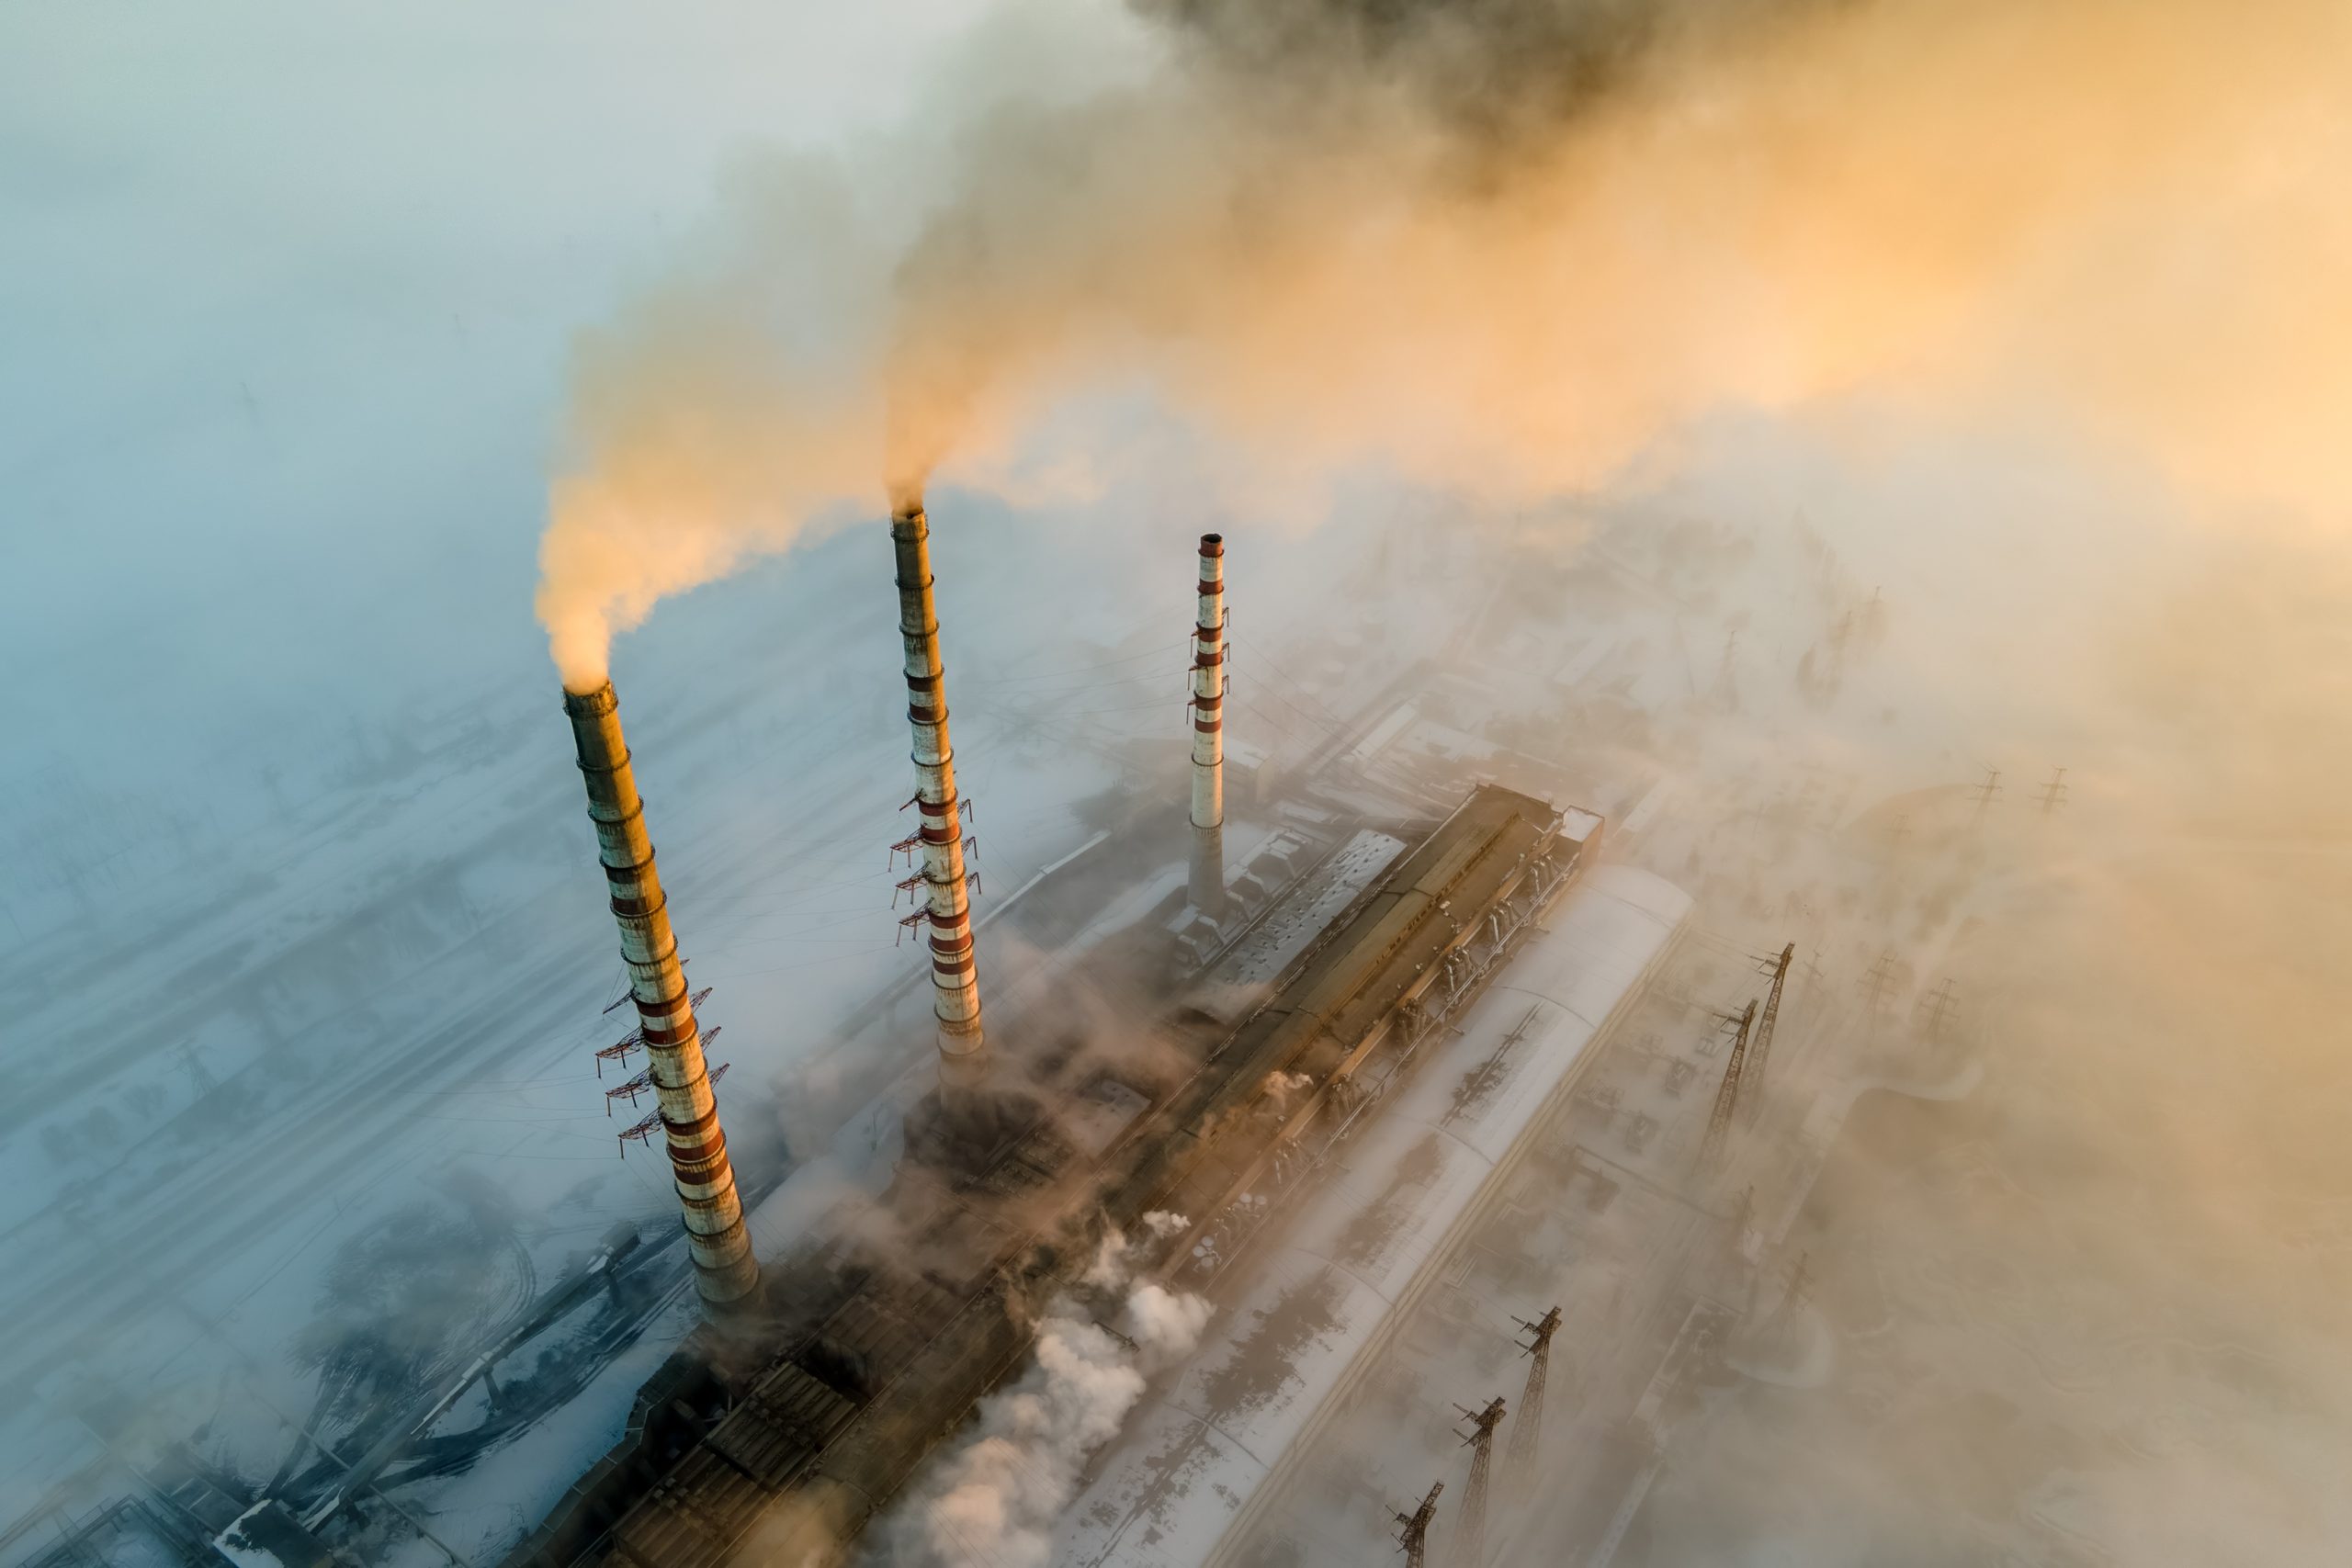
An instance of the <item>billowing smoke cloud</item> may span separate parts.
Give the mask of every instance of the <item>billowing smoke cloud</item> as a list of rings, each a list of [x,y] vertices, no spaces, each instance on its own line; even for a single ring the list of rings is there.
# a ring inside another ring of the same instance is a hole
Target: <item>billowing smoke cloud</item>
[[[1126,1245],[1113,1232],[1087,1283],[1125,1293],[1115,1331],[1098,1323],[1072,1300],[1056,1302],[1039,1329],[1034,1364],[1016,1384],[983,1402],[977,1431],[956,1448],[921,1488],[913,1507],[882,1532],[888,1562],[954,1568],[978,1561],[1012,1568],[1042,1568],[1048,1560],[1052,1522],[1076,1492],[1079,1475],[1088,1457],[1116,1434],[1143,1393],[1149,1374],[1191,1352],[1212,1312],[1206,1300],[1147,1282],[1131,1285],[1133,1265]],[[1146,1223],[1156,1235],[1164,1227],[1152,1222],[1172,1217],[1153,1215]]]
[[[1399,89],[1465,144],[1505,153],[1589,109],[1664,51],[1700,38],[1723,38],[1821,8],[1826,0],[1134,0],[1138,12],[1173,26],[1202,57],[1265,88],[1297,98],[1335,90],[1351,94],[1376,81]]]
[[[1141,389],[1221,454],[1207,486],[1318,485],[1361,464],[1510,502],[1597,483],[1717,409],[1829,409],[1866,395],[1927,418],[2069,424],[2195,485],[2318,513],[2352,500],[2352,476],[2330,417],[2352,390],[2352,310],[2341,171],[2352,164],[2352,13],[2330,0],[2274,0],[2259,22],[2199,0],[1876,0],[1876,4],[1489,0],[1467,6],[1152,0],[1138,15],[1051,5],[1015,11],[1081,63],[1036,95],[1021,50],[977,48],[929,133],[830,164],[781,162],[728,189],[709,243],[582,351],[571,448],[554,491],[539,606],[568,682],[600,675],[606,640],[661,598],[940,477],[985,487],[1061,462],[1055,414],[1108,389]]]

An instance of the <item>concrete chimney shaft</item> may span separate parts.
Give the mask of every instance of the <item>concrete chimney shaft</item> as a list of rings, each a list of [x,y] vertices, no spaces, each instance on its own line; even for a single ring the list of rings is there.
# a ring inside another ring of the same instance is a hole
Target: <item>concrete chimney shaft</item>
[[[754,1292],[758,1277],[677,949],[610,682],[590,693],[565,692],[564,707],[571,721],[635,1004],[641,1025],[699,1293],[714,1308],[741,1301]]]
[[[1214,917],[1223,914],[1225,897],[1222,834],[1224,817],[1222,711],[1226,686],[1226,620],[1222,536],[1207,533],[1200,541],[1192,682],[1193,761],[1191,822],[1195,831],[1190,883],[1191,900],[1196,909]]]
[[[939,646],[925,513],[918,503],[894,514],[891,525],[916,777],[922,875],[926,884],[929,937],[943,1082],[950,1088],[970,1087],[985,1071],[986,1060],[961,828]]]

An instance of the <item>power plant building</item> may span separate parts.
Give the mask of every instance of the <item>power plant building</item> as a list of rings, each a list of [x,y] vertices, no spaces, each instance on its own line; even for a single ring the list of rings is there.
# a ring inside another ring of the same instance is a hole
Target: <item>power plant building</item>
[[[628,1435],[508,1562],[514,1568],[605,1562],[655,1568],[723,1563],[752,1542],[789,1561],[833,1562],[983,1394],[1018,1367],[1027,1348],[1036,1304],[1075,1278],[1102,1224],[1135,1232],[1148,1212],[1178,1213],[1193,1222],[1160,1263],[1171,1281],[1201,1288],[1250,1255],[1273,1195],[1308,1182],[1322,1154],[1385,1119],[1382,1102],[1407,1084],[1585,867],[1600,819],[1486,785],[1415,841],[1347,824],[1329,825],[1297,858],[1298,873],[1221,960],[1183,990],[1162,1030],[1181,1049],[1153,1071],[1084,1069],[1075,1081],[1039,1080],[1055,1110],[1012,1128],[981,1166],[956,1177],[902,1171],[925,1228],[910,1241],[922,1266],[900,1269],[823,1242],[768,1267],[772,1351],[737,1370],[707,1348],[689,1348],[644,1390]],[[1299,898],[1326,919],[1285,920]]]
[[[1193,569],[1183,752],[1164,752],[1163,794],[1129,804],[1097,865],[1056,862],[1030,884],[1084,935],[986,999],[935,600],[927,515],[911,501],[889,523],[914,785],[899,842],[923,965],[878,997],[841,1114],[876,1151],[857,1170],[767,1139],[730,1152],[698,1015],[611,682],[562,694],[610,914],[617,930],[633,1027],[597,1060],[650,1059],[607,1096],[653,1095],[655,1113],[618,1132],[664,1148],[681,1230],[646,1244],[628,1221],[568,1277],[441,1371],[411,1407],[390,1401],[362,1443],[258,1497],[224,1497],[200,1514],[209,1549],[243,1563],[340,1551],[400,1510],[386,1491],[459,1470],[566,1406],[526,1347],[592,1300],[624,1347],[692,1282],[704,1315],[637,1391],[618,1436],[503,1557],[503,1568],[720,1568],[742,1560],[836,1565],[990,1392],[1022,1371],[1046,1307],[1079,1293],[1109,1237],[1142,1278],[1216,1303],[1211,1336],[1195,1362],[1220,1374],[1148,1391],[1127,1438],[1100,1458],[1055,1547],[1060,1562],[1177,1568],[1227,1561],[1286,1478],[1286,1455],[1344,1408],[1392,1323],[1497,1193],[1591,1055],[1679,937],[1689,900],[1646,873],[1596,865],[1603,819],[1476,776],[1457,760],[1416,775],[1396,738],[1428,728],[1406,672],[1280,766],[1225,733],[1231,657],[1225,537],[1201,535]],[[1270,1349],[1252,1328],[1276,1311],[1312,1315],[1311,1344]],[[635,1377],[607,1353],[583,1371],[610,1419]],[[1376,1195],[1328,1171],[1393,1168],[1421,1174]],[[467,1400],[492,1413],[473,1432],[435,1431]],[[929,998],[928,1049],[909,1062],[918,997]]]
[[[1448,1254],[1477,1220],[1502,1202],[1515,1169],[1577,1089],[1582,1067],[1675,947],[1690,908],[1688,896],[1645,871],[1605,865],[1566,892],[1525,948],[1397,1084],[1347,1153],[1357,1180],[1321,1186],[1304,1194],[1304,1206],[1250,1262],[1243,1287],[1226,1300],[1184,1376],[1156,1385],[1062,1518],[1054,1560],[1069,1568],[1194,1568],[1246,1562],[1261,1505],[1285,1482],[1294,1458],[1326,1424],[1345,1418],[1406,1308],[1435,1285]]]

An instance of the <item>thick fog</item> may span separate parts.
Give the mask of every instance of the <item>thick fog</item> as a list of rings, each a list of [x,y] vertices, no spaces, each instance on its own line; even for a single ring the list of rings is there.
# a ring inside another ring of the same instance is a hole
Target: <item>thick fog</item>
[[[1232,537],[1240,682],[1268,730],[1320,722],[1276,694],[1295,649],[1346,627],[1375,660],[1403,615],[1634,621],[1638,597],[1541,596],[1599,544],[1702,609],[1641,643],[1623,732],[1558,739],[1582,779],[1668,760],[1695,829],[1744,810],[1718,784],[1832,767],[1953,830],[1889,873],[1905,900],[1971,899],[1971,988],[1988,998],[1985,1079],[1959,1107],[1858,1113],[1799,1226],[1842,1358],[1823,1387],[1751,1389],[1675,1456],[1635,1546],[1651,1562],[2335,1562],[2347,1529],[2352,1158],[2343,1151],[2352,584],[2344,459],[2347,26],[2334,6],[2289,0],[2260,26],[2218,2],[1357,6],[935,2],[873,14],[781,6],[18,6],[0,17],[0,851],[12,1021],[0,1033],[0,1562],[38,1544],[11,1528],[177,1440],[256,1484],[315,1469],[297,1428],[356,1439],[379,1395],[432,1382],[621,1219],[675,1224],[658,1157],[619,1157],[590,1059],[618,972],[548,645],[571,677],[612,664],[695,981],[718,985],[734,1140],[788,1144],[854,1014],[906,974],[883,862],[908,781],[884,506],[928,481],[963,778],[1002,887],[1083,844],[1125,779],[1102,739],[1179,732],[1191,536]],[[611,1438],[627,1393],[691,1316],[674,1310],[618,1355],[620,1406],[519,1438],[437,1521],[488,1560]],[[1812,658],[1838,596],[1876,596],[1887,633],[1831,677]],[[1367,554],[1435,534],[1454,576],[1365,586]],[[1970,840],[1960,792],[1992,765],[2010,790]],[[1697,704],[1706,666],[1736,646],[1739,703]],[[2068,767],[2065,811],[2036,816],[2030,789]]]

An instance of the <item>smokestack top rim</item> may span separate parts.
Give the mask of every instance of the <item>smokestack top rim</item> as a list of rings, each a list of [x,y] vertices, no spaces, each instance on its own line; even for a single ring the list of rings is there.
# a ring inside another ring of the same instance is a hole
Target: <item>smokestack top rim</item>
[[[1220,533],[1206,533],[1201,536],[1199,553],[1204,556],[1221,556],[1224,552],[1224,536]]]
[[[607,676],[591,690],[576,690],[568,684],[563,688],[563,706],[566,713],[574,716],[598,716],[616,711],[617,698],[611,680]]]

